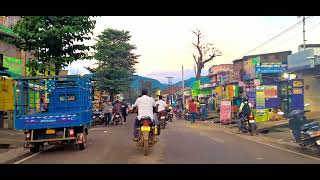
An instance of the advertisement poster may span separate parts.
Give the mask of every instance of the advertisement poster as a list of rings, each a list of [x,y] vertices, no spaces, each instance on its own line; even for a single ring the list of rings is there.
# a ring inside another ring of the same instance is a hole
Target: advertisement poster
[[[244,78],[243,76],[244,80],[246,80],[253,79],[252,74],[254,73],[253,70],[253,64],[252,59],[248,59],[246,62],[245,60],[243,64],[244,74]]]
[[[21,59],[14,58],[16,57],[11,57],[3,56],[3,67],[5,67],[9,69],[9,71],[10,75],[14,77],[21,76],[23,75],[23,71],[24,67],[23,62]]]
[[[259,109],[264,109],[265,107],[265,99],[264,86],[257,86],[256,89],[256,108]]]
[[[231,101],[221,101],[220,110],[220,121],[223,125],[223,123],[227,123],[230,122],[231,118],[231,112],[232,108],[231,105]]]
[[[256,75],[256,65],[260,63],[260,56],[256,56],[258,57],[250,58],[247,60],[243,62],[244,74],[244,80],[256,79],[254,78],[258,77]]]
[[[303,90],[300,88],[293,88],[293,94],[303,94]]]
[[[278,97],[277,94],[278,93],[277,86],[275,85],[268,85],[264,86],[264,94],[266,98],[276,98]]]

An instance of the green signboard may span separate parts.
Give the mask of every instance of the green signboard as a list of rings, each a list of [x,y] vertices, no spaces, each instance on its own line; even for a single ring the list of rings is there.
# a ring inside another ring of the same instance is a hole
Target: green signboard
[[[13,36],[17,36],[13,31],[12,29],[5,26],[1,24],[0,25],[0,32],[2,32],[9,35]]]
[[[3,67],[5,67],[9,69],[9,74],[13,77],[22,76],[23,74],[24,65],[22,59],[18,59],[14,57],[3,56]]]

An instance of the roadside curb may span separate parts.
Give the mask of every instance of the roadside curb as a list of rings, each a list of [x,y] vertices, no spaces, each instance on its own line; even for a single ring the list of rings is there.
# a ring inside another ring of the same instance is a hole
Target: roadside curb
[[[286,121],[277,122],[273,122],[275,123],[271,125],[267,125],[264,127],[260,127],[259,129],[259,122],[258,125],[258,129],[256,131],[259,133],[270,130],[270,129],[280,127],[286,125],[288,125],[288,120],[284,120]]]
[[[214,128],[214,130],[218,130],[218,131],[226,133],[230,135],[236,136],[249,140],[256,142],[259,142],[272,144],[277,145],[279,146],[295,152],[300,153],[319,158],[320,156],[317,152],[311,149],[302,149],[297,143],[282,141],[279,139],[277,139],[265,136],[262,134],[261,134],[254,136],[250,136],[245,134],[239,133],[237,133],[238,131],[232,127],[227,125],[222,125],[215,123],[202,122],[198,122],[199,125],[203,125],[209,127]]]

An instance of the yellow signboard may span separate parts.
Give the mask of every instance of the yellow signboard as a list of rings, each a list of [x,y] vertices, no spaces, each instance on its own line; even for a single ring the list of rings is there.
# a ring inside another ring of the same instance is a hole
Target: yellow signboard
[[[302,87],[303,85],[302,81],[294,81],[293,83],[293,87]]]
[[[303,92],[301,88],[293,88],[293,94],[303,94]]]
[[[0,111],[9,111],[14,109],[14,100],[13,89],[13,85],[12,81],[14,81],[10,78],[6,78],[0,77]]]

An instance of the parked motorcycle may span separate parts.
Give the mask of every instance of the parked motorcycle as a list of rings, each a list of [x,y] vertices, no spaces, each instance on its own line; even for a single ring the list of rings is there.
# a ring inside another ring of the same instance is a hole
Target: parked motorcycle
[[[189,121],[191,116],[189,112],[186,110],[185,109],[184,115],[184,119],[188,121]]]
[[[145,156],[147,156],[149,152],[149,148],[153,146],[157,141],[158,143],[158,137],[157,139],[156,135],[160,135],[160,128],[153,123],[150,118],[151,117],[142,117],[140,121],[140,124],[138,128],[138,137],[137,146],[143,148],[143,152]]]
[[[175,116],[177,120],[180,120],[184,117],[182,117],[182,113],[183,112],[179,111],[175,113]]]
[[[305,115],[306,110],[294,110],[288,114],[289,122],[289,127],[295,140],[302,148],[311,147],[316,147],[320,152],[320,126],[319,122],[314,122],[308,123],[306,118]]]
[[[100,111],[97,111],[93,112],[93,124],[96,125],[100,125],[104,123],[105,122],[104,117],[104,113]]]
[[[119,113],[115,113],[113,119],[113,123],[111,124],[115,125],[119,125],[117,124],[123,125],[120,114]]]

